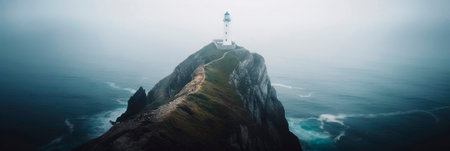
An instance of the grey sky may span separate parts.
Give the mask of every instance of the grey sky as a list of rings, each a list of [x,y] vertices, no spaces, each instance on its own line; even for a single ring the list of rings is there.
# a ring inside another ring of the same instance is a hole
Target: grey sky
[[[308,64],[337,64],[348,67],[359,67],[368,62],[387,61],[396,61],[404,59],[426,59],[421,62],[438,61],[437,64],[448,63],[450,34],[450,2],[443,0],[422,1],[418,0],[374,0],[370,1],[350,0],[341,1],[329,0],[310,1],[290,0],[276,0],[271,1],[261,0],[192,0],[180,1],[170,0],[158,1],[136,0],[76,0],[66,1],[52,0],[4,1],[0,2],[0,35],[2,39],[20,39],[25,38],[40,44],[51,45],[51,53],[43,52],[48,56],[67,57],[76,62],[89,62],[88,59],[98,61],[99,56],[125,62],[151,64],[166,64],[171,68],[163,71],[170,72],[172,67],[213,39],[222,37],[223,24],[221,20],[225,11],[230,11],[232,19],[232,32],[233,40],[252,51],[260,53],[265,57],[269,65],[274,68],[291,64],[302,59]],[[4,50],[14,48],[14,44],[2,45]],[[40,51],[27,49],[24,53]],[[104,64],[110,64],[110,60],[106,60]],[[17,45],[22,44],[16,41]]]

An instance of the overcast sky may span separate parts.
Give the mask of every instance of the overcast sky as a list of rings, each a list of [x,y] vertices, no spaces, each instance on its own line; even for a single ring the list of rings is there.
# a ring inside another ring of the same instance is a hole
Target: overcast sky
[[[74,64],[113,64],[111,60],[133,64],[140,63],[151,66],[165,64],[168,69],[162,69],[165,74],[171,71],[176,64],[214,39],[222,37],[223,27],[222,17],[225,11],[230,11],[232,19],[231,25],[232,38],[238,44],[263,55],[271,68],[281,67],[302,60],[308,64],[330,64],[352,67],[359,67],[372,62],[396,62],[417,59],[417,63],[428,62],[437,62],[432,64],[448,65],[450,46],[450,0],[374,0],[370,1],[350,0],[325,0],[313,1],[291,0],[176,0],[153,1],[145,0],[24,0],[20,1],[0,0],[0,46],[4,60],[17,61],[19,57],[33,57],[40,55],[50,58],[51,62],[60,58],[64,61],[70,60]],[[35,62],[45,62],[45,60],[38,60]]]

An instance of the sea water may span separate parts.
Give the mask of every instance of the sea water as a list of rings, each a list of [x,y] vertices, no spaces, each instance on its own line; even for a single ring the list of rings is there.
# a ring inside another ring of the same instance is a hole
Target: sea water
[[[394,64],[353,68],[342,66],[311,66],[301,60],[289,64],[293,66],[276,67],[270,61],[270,56],[266,56],[269,74],[273,85],[276,89],[278,97],[284,106],[290,130],[299,138],[304,150],[401,150],[443,136],[449,136],[450,114],[449,94],[450,90],[450,72],[444,67],[408,65],[398,65]],[[1,144],[3,148],[51,150],[69,150],[103,134],[112,126],[109,121],[113,121],[125,111],[128,99],[140,85],[148,90],[167,73],[150,74],[139,71],[125,71],[124,68],[111,69],[58,66],[38,66],[32,67],[3,64],[0,82],[0,96]],[[153,66],[148,68],[149,71],[154,70]]]
[[[67,67],[59,68],[55,66],[43,67],[29,68],[25,70],[1,72],[0,87],[0,99],[1,141],[0,148],[5,149],[32,150],[69,150],[77,146],[101,135],[105,132],[112,126],[110,121],[113,121],[125,111],[128,99],[140,85],[147,89],[157,81],[156,78],[149,78],[152,76],[145,76],[139,73],[125,73],[118,70],[107,70],[84,68],[76,68],[72,69]]]
[[[314,151],[319,150],[408,150],[419,144],[428,143],[450,135],[449,127],[450,123],[450,75],[447,69],[441,66],[420,66],[413,63],[385,65],[374,63],[373,66],[360,68],[351,68],[327,66],[317,67],[321,70],[314,70],[307,67],[293,67],[296,71],[278,71],[272,73],[272,84],[277,90],[279,99],[284,105],[290,130],[298,137],[304,150]]]

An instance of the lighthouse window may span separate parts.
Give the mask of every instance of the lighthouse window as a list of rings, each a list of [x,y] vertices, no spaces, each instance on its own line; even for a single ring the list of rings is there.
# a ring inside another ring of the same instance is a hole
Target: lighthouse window
[[[227,27],[227,23],[225,26]]]
[[[227,32],[224,33],[227,34]]]

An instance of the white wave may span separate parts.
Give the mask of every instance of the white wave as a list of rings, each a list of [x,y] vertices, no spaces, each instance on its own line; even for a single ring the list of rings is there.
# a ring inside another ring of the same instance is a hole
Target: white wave
[[[128,103],[129,102],[125,101],[125,98],[117,98],[112,100],[116,101],[118,104],[124,105],[127,105]]]
[[[39,150],[48,150],[46,151],[52,150],[51,146],[52,146],[59,143],[63,140],[64,136],[65,135],[61,136],[60,136],[54,139],[47,144],[43,146],[41,146]]]
[[[126,108],[117,108],[117,109],[110,111],[103,112],[92,116],[86,122],[88,129],[88,137],[91,139],[98,137],[110,129],[112,126],[110,122],[111,121],[115,121],[117,117],[118,117],[123,113],[125,112]]]
[[[74,129],[74,125],[67,119],[65,119],[65,123],[67,126],[70,133],[73,133]]]
[[[346,115],[341,114],[337,115],[325,114],[321,114],[317,120],[321,122],[320,128],[323,129],[324,127],[324,122],[335,123],[337,123],[341,125],[345,126],[342,120],[346,118]]]
[[[309,93],[305,95],[301,94],[298,94],[299,97],[303,98],[307,98],[312,96],[312,92],[309,92]]]
[[[337,135],[334,139],[335,142],[339,141],[344,135],[345,137],[345,131],[342,131],[338,134],[340,135]]]
[[[289,117],[287,118],[290,130],[297,136],[302,140],[312,141],[315,140],[327,140],[330,138],[330,134],[326,133],[328,132],[312,130],[308,130],[302,127],[304,121],[311,119],[311,118],[306,119],[294,118],[289,118]]]
[[[436,111],[440,110],[449,109],[450,107],[450,106],[441,106],[443,107],[438,107],[431,110],[432,111]]]
[[[317,120],[321,122],[321,126],[319,126],[323,129],[324,122],[335,123],[345,126],[345,125],[343,120],[347,118],[374,118],[392,116],[396,116],[412,114],[420,114],[420,113],[429,115],[430,116],[434,119],[437,124],[441,120],[431,111],[434,111],[446,109],[450,108],[450,106],[443,106],[445,107],[440,107],[434,108],[429,111],[425,110],[419,110],[399,111],[383,113],[362,114],[340,114],[336,115],[328,114],[321,114]]]
[[[400,111],[383,113],[365,114],[339,114],[335,115],[331,114],[322,114],[318,117],[312,117],[300,119],[301,118],[287,118],[289,125],[289,129],[301,140],[315,143],[323,141],[328,144],[328,141],[332,141],[336,142],[342,139],[346,134],[346,130],[350,127],[345,125],[344,120],[347,118],[373,118],[389,116],[395,116],[413,114],[425,114],[429,115],[437,122],[439,122],[439,118],[431,112],[446,109],[450,109],[450,106],[442,106],[444,107],[439,107],[428,110],[416,110]],[[339,134],[330,134],[324,127],[325,122],[330,123],[337,123],[340,125],[345,126],[341,130]],[[314,127],[310,120],[318,121],[319,126],[319,130],[310,127]]]
[[[119,87],[116,83],[110,82],[106,82],[106,84],[107,84],[111,87],[115,89],[117,89],[127,91],[133,94],[137,91],[136,90],[131,88],[125,88]]]
[[[298,89],[302,90],[305,88],[294,87],[292,86],[279,83],[273,83],[270,85],[277,87],[282,87],[290,89]]]
[[[45,146],[50,146],[58,143],[61,142],[64,137],[65,136],[62,136],[58,137],[54,139],[48,144]]]
[[[54,139],[47,144],[41,147],[44,150],[53,150],[50,147],[59,143],[64,139],[65,135],[61,135],[63,136],[60,136]],[[66,118],[64,122],[68,128],[69,133],[72,134],[74,129],[74,125],[67,119]]]
[[[429,111],[423,110],[410,110],[408,111],[399,111],[386,113],[368,114],[349,114],[345,116],[348,117],[365,118],[375,118],[385,116],[395,116],[402,115],[413,114],[422,113],[430,115],[436,122],[439,122],[439,118],[433,113]]]

